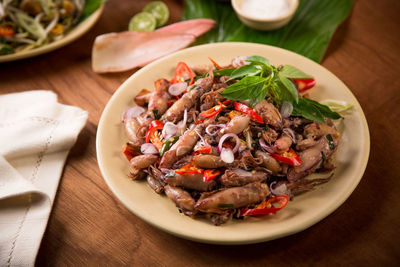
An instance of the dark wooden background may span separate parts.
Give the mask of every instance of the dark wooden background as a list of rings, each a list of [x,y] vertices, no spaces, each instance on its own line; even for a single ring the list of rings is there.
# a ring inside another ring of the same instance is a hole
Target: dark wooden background
[[[98,34],[125,30],[131,16],[141,10],[147,1],[109,0],[101,18],[91,31],[74,43],[48,54],[15,62],[0,64],[0,94],[38,89],[54,90],[62,103],[78,106],[90,112],[89,120],[68,158],[48,226],[36,262],[38,266],[87,265],[183,266],[220,265],[321,266],[329,265],[362,266],[392,266],[400,263],[400,249],[398,244],[400,236],[400,159],[399,155],[400,145],[400,93],[400,0],[360,0],[356,2],[349,18],[339,27],[332,40],[322,64],[346,83],[361,103],[368,121],[371,137],[371,154],[365,174],[359,185],[347,201],[333,213],[312,227],[297,234],[269,242],[243,246],[222,246],[202,244],[181,239],[161,231],[140,220],[123,206],[110,191],[101,176],[96,162],[95,139],[97,126],[102,110],[113,93],[135,70],[117,74],[100,75],[92,72],[90,59],[93,40]],[[182,1],[166,1],[171,11],[170,23],[180,20],[183,8]]]

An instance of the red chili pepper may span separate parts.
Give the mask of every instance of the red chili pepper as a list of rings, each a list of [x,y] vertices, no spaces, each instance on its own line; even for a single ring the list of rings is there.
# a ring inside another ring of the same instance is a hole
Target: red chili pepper
[[[187,64],[183,62],[179,62],[177,65],[175,72],[174,77],[170,82],[171,84],[176,83],[183,82],[187,79],[190,78],[189,86],[190,84],[191,86],[194,82],[194,76],[195,76],[193,72],[188,66]]]
[[[129,162],[133,157],[140,155],[139,150],[135,147],[130,144],[131,143],[126,143],[124,146],[122,151],[125,156]]]
[[[213,64],[216,68],[217,69],[219,70],[223,68],[218,64],[210,57],[208,57],[209,59]]]
[[[212,152],[212,148],[209,146],[204,146],[193,152],[193,154],[208,154]]]
[[[282,209],[287,205],[289,201],[289,197],[286,195],[280,195],[268,199],[268,200],[263,202],[253,209],[250,209],[244,208],[240,210],[240,216],[248,216],[252,215],[259,216],[263,216],[273,214]],[[273,205],[274,203],[279,204],[279,207],[274,207]]]
[[[310,89],[316,85],[316,83],[315,79],[311,78],[313,79],[293,79],[297,85],[297,87],[300,92]]]
[[[182,168],[175,171],[178,174],[202,174],[204,171],[204,169],[199,169],[195,167],[189,163],[185,165]]]
[[[0,36],[10,36],[14,35],[14,31],[12,27],[4,25],[0,26]]]
[[[151,141],[158,150],[159,150],[162,148],[163,144],[160,138],[156,133],[157,130],[163,129],[164,125],[161,121],[155,120],[151,122],[149,127],[146,133],[146,143],[148,143]]]
[[[203,182],[207,182],[212,180],[216,177],[221,174],[221,171],[213,169],[207,169],[209,170],[205,170],[203,174]]]
[[[208,118],[212,117],[216,115],[225,107],[226,107],[226,106],[219,102],[218,102],[219,104],[215,106],[208,110],[201,113],[200,112],[200,116],[207,118]]]
[[[235,109],[242,112],[247,114],[250,115],[251,119],[256,122],[260,123],[264,123],[263,120],[260,115],[259,115],[253,110],[247,106],[243,104],[238,102],[234,102]]]
[[[271,153],[272,157],[279,161],[280,161],[289,165],[295,166],[299,166],[302,163],[300,158],[293,149],[289,149],[288,151],[283,153],[284,154],[279,154]]]

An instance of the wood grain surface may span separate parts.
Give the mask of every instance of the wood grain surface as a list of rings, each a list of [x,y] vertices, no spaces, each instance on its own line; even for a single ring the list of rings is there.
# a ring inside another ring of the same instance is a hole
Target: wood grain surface
[[[118,266],[122,265],[145,266],[202,266],[206,265],[253,266],[323,266],[330,265],[353,266],[393,266],[400,263],[400,250],[398,243],[400,236],[400,176],[400,107],[400,66],[400,0],[370,0],[356,1],[350,17],[339,27],[332,40],[322,65],[339,77],[352,91],[361,103],[368,121],[371,137],[371,154],[365,174],[359,185],[347,201],[333,213],[319,223],[297,234],[265,243],[237,246],[222,246],[202,244],[181,239],[156,229],[133,215],[119,202],[106,185],[97,166],[95,146],[96,130],[103,109],[113,93],[135,70],[114,74],[99,75],[91,71],[91,49],[95,37],[100,34],[125,30],[132,15],[140,11],[148,1],[109,0],[100,20],[87,34],[68,46],[38,57],[9,63],[0,64],[0,94],[38,89],[54,90],[58,95],[60,102],[80,107],[90,112],[89,120],[68,158],[47,228],[36,260],[37,266],[90,266],[97,265]],[[182,1],[166,1],[171,11],[170,23],[180,20],[183,9]]]

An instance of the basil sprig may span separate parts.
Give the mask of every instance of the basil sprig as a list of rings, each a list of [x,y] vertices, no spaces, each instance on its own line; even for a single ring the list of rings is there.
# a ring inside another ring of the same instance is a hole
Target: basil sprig
[[[260,56],[251,56],[246,58],[247,65],[242,66],[235,70],[229,69],[230,75],[229,81],[240,80],[229,86],[220,94],[226,98],[236,101],[245,100],[249,100],[252,107],[261,101],[268,95],[274,102],[279,107],[283,101],[288,101],[292,103],[293,107],[293,115],[302,117],[316,121],[323,122],[325,118],[337,119],[342,117],[338,113],[331,111],[328,106],[319,103],[310,99],[299,97],[298,91],[295,85],[290,79],[309,79],[313,77],[290,65],[276,66],[270,64],[268,60]]]

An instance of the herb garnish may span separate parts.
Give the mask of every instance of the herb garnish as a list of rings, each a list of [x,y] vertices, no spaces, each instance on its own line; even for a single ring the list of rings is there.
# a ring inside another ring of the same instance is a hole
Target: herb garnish
[[[310,99],[299,97],[298,91],[291,79],[309,79],[313,77],[290,65],[277,66],[271,65],[267,59],[259,56],[250,56],[245,59],[249,64],[243,66],[233,71],[230,70],[225,72],[230,74],[229,80],[241,79],[239,81],[229,86],[220,94],[226,98],[236,101],[245,100],[249,100],[252,107],[261,101],[268,95],[273,101],[275,105],[280,106],[284,100],[292,103],[293,107],[293,115],[297,116],[301,116],[308,119],[320,122],[324,122],[324,118],[338,119],[342,117],[339,114],[330,110],[328,106],[319,103]],[[219,70],[221,73],[223,70]]]
[[[332,134],[327,134],[326,137],[327,138],[330,150],[334,150],[335,146],[333,139],[331,135]]]

